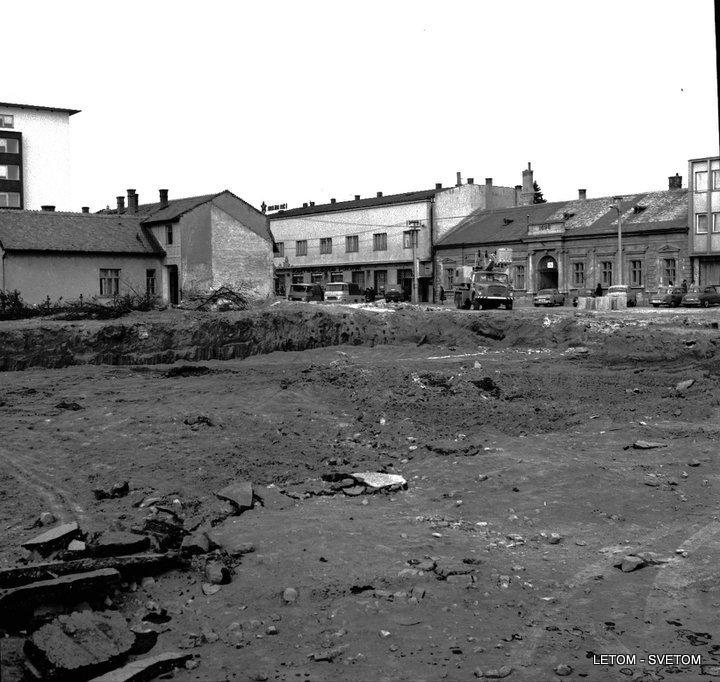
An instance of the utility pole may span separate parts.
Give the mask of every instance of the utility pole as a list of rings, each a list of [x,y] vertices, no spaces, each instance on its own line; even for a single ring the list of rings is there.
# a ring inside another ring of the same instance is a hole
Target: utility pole
[[[615,204],[610,207],[617,211],[618,217],[618,241],[616,265],[617,271],[617,285],[623,285],[622,236],[622,195],[614,197]]]
[[[419,221],[413,220],[409,220],[408,223],[412,252],[412,271],[413,269],[411,296],[411,302],[414,304],[418,303],[418,289],[419,267],[419,263],[416,257],[416,251],[418,236],[420,229],[420,225]]]

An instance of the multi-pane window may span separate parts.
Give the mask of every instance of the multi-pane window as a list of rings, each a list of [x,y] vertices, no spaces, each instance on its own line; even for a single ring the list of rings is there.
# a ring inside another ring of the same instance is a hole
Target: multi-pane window
[[[358,242],[359,242],[357,234],[350,236],[346,236],[345,243],[345,249],[346,253],[358,252],[359,248]]]
[[[174,236],[173,231],[173,225],[171,224],[167,224],[165,228],[165,234],[166,240],[165,240],[167,245],[172,245],[173,243]]]
[[[156,269],[146,269],[146,292],[147,296],[154,296],[156,293]]]
[[[713,233],[720,233],[720,213],[714,211],[712,214],[712,228],[711,228]]]
[[[295,244],[296,250],[296,256],[307,256],[307,240],[297,240]]]
[[[418,230],[408,230],[403,232],[403,246],[405,249],[414,248],[418,248]]]
[[[14,128],[14,116],[7,114],[0,114],[0,128]]]
[[[0,165],[0,179],[9,180],[19,180],[19,165]]]
[[[284,242],[276,242],[275,245],[275,257],[280,257],[280,258],[284,257]]]
[[[0,153],[12,153],[16,154],[19,153],[19,141],[16,139],[4,138],[0,137]]]
[[[707,171],[697,171],[694,175],[695,179],[694,188],[695,191],[706,191],[708,188],[708,176]]]
[[[16,192],[0,192],[0,208],[20,208],[20,194]]]
[[[720,170],[713,170],[712,173],[712,189],[720,189]]]
[[[100,287],[100,296],[115,296],[119,294],[120,269],[100,269],[99,273]]]
[[[517,265],[514,269],[514,288],[519,290],[523,290],[526,288],[525,279],[525,265]]]
[[[630,260],[630,280],[631,286],[643,286],[643,275],[642,260]]]
[[[332,254],[332,238],[320,238],[320,254]]]
[[[706,234],[708,231],[708,217],[706,213],[700,213],[696,215],[696,234]]]
[[[585,282],[585,277],[584,262],[573,262],[573,284],[578,287],[584,286]]]
[[[373,251],[383,251],[387,250],[387,233],[377,233],[373,235]]]
[[[669,283],[675,281],[676,277],[676,260],[673,258],[664,259],[663,267],[664,273],[664,280]]]
[[[601,261],[601,280],[603,286],[608,287],[612,285],[612,275],[613,265],[612,261]]]

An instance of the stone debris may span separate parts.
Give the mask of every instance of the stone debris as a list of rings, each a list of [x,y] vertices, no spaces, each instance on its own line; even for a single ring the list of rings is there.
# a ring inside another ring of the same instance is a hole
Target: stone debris
[[[49,530],[34,538],[23,543],[22,547],[32,551],[36,551],[42,555],[46,555],[55,550],[65,548],[71,540],[77,538],[80,534],[80,528],[76,522],[72,522],[57,526]]]
[[[63,400],[55,405],[56,409],[63,409],[73,411],[78,411],[84,409],[79,403],[72,401],[67,401]]]
[[[240,513],[253,507],[253,484],[248,481],[239,481],[228,486],[215,493],[219,499],[227,501],[234,505],[238,513]]]
[[[135,637],[129,628],[125,619],[119,612],[113,611],[94,612],[90,611],[81,611],[66,615],[62,615],[35,631],[27,641],[25,651],[32,664],[46,677],[56,678],[84,679],[113,667],[127,656],[135,643]]]
[[[689,462],[688,461],[688,466],[692,467],[696,467],[700,466],[701,462],[699,460],[695,459],[694,459]]]
[[[287,587],[284,591],[282,595],[282,599],[285,604],[291,604],[296,602],[298,597],[298,593],[296,589],[292,587]]]
[[[555,675],[562,677],[568,676],[573,673],[573,668],[566,664],[560,664],[554,668]]]
[[[119,555],[135,554],[147,550],[150,546],[150,538],[144,535],[117,531],[104,531],[88,545],[88,552],[93,556],[101,557]]]
[[[53,524],[57,522],[55,515],[50,512],[43,512],[38,519],[35,525],[38,526],[48,526]]]
[[[624,572],[631,572],[642,568],[648,565],[644,559],[639,556],[633,555],[628,555],[616,560],[613,565],[614,567],[619,568]]]
[[[667,443],[648,441],[642,440],[638,440],[633,443],[632,448],[637,449],[652,449],[666,447]]]
[[[190,535],[184,537],[182,541],[180,551],[183,555],[190,556],[194,555],[205,554],[210,551],[210,539],[205,531],[198,530]]]
[[[215,594],[221,590],[221,586],[217,584],[207,583],[202,583],[202,592],[207,596],[211,596]]]
[[[484,671],[477,667],[474,672],[475,677],[479,678],[496,679],[500,679],[505,678],[511,675],[513,670],[510,666],[503,666],[498,669],[488,669]]]
[[[130,490],[128,481],[114,483],[110,488],[99,488],[93,489],[93,493],[96,499],[100,500],[116,498],[120,498],[128,495]]]
[[[92,680],[92,682],[138,682],[142,680],[149,680],[168,671],[183,664],[194,656],[188,653],[172,652],[167,652],[131,662],[119,669],[107,673]]]
[[[282,493],[277,486],[272,485],[267,487],[262,487],[254,489],[254,493],[264,508],[275,510],[282,510],[293,507],[295,503],[293,499]]]
[[[395,474],[390,474],[375,472],[359,472],[357,473],[352,473],[351,477],[361,484],[372,490],[379,490],[388,488],[393,489],[401,489],[407,487],[407,481],[402,476]]]
[[[206,579],[209,583],[217,585],[226,584],[231,581],[231,576],[230,571],[220,560],[214,559],[208,561],[205,566],[205,575]]]
[[[678,383],[675,387],[677,391],[682,393],[694,385],[695,381],[694,379],[689,379]]]

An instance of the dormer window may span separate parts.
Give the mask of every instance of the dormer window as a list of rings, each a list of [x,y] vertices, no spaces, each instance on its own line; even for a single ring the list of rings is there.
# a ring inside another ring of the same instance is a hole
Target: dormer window
[[[645,205],[639,205],[639,204],[633,206],[633,212],[634,214],[638,214],[644,211],[648,207]]]
[[[567,221],[575,215],[575,213],[569,212],[564,212],[563,215],[563,220]]]
[[[513,219],[509,218],[503,218],[503,225],[506,226],[514,222]]]
[[[0,128],[7,128],[11,129],[14,128],[14,116],[7,114],[0,114]]]

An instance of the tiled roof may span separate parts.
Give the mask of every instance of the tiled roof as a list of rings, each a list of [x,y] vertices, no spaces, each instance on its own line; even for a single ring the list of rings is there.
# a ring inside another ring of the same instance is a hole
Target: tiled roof
[[[379,197],[373,197],[356,200],[344,201],[278,211],[267,215],[270,220],[298,216],[377,206],[381,206],[394,204],[411,203],[430,199],[443,190],[439,189],[409,192]]]
[[[582,200],[537,204],[500,209],[475,211],[465,218],[438,241],[436,246],[441,248],[469,244],[503,243],[528,239],[528,223],[535,224],[561,221],[565,222],[564,238],[595,235],[599,236],[617,234],[617,212],[609,207],[615,203],[612,196]],[[688,203],[687,190],[681,189],[623,195],[622,232],[627,234],[660,229],[686,229],[688,220]],[[643,210],[635,213],[634,206],[645,206]]]
[[[144,223],[163,222],[171,221],[209,201],[223,192],[175,199],[170,199],[167,207],[161,208],[159,202],[150,204],[142,204],[138,206],[138,213],[141,214]]]
[[[149,254],[161,256],[165,253],[148,230],[144,229],[137,216],[127,216],[4,209],[0,209],[0,246],[7,251],[32,251]]]
[[[66,112],[71,116],[77,113],[80,113],[80,110],[76,110],[63,108],[36,105],[22,104],[18,103],[0,102],[0,107],[8,107],[39,110],[52,111]]]

